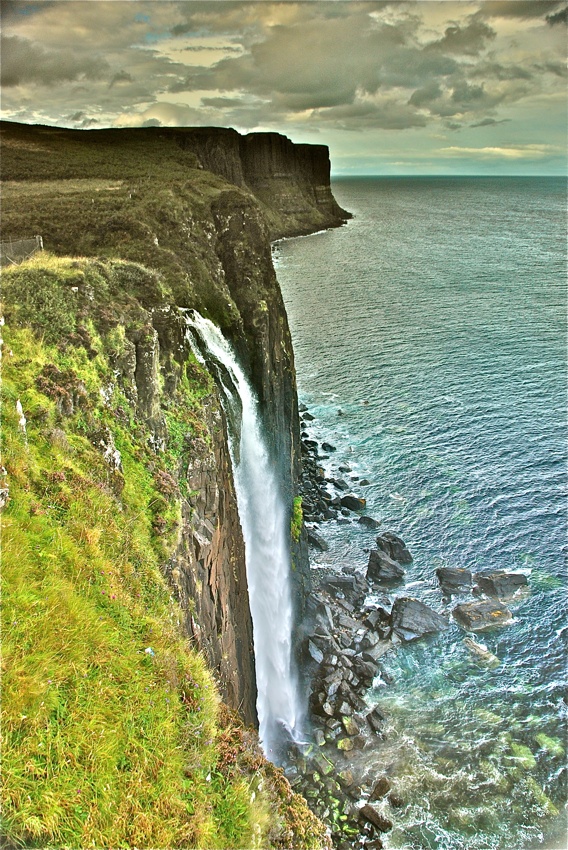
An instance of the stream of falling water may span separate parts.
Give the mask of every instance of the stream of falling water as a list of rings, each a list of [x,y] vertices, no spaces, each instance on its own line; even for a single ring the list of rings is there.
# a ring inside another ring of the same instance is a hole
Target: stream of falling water
[[[258,695],[257,700],[260,739],[267,757],[272,760],[278,760],[278,747],[287,739],[297,740],[300,733],[301,714],[296,676],[292,656],[292,604],[290,582],[290,520],[277,475],[270,462],[255,394],[229,344],[222,335],[218,327],[195,311],[187,313],[187,323],[191,333],[194,353],[199,360],[215,370],[229,424],[229,445],[233,467],[239,513],[245,543],[247,578],[252,619]],[[233,426],[240,412],[240,427]]]

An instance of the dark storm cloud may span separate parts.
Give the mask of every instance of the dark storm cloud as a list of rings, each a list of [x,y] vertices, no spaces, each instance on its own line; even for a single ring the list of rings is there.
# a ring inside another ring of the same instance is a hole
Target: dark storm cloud
[[[442,38],[427,45],[427,50],[460,55],[476,56],[484,49],[487,43],[496,37],[496,33],[489,25],[478,19],[472,19],[465,27],[455,23],[447,27]]]
[[[429,104],[430,102],[435,101],[442,97],[442,91],[437,82],[432,82],[414,91],[408,102],[412,105],[418,108]]]
[[[479,122],[471,124],[470,127],[474,128],[479,127],[483,127],[494,126],[499,124],[508,123],[511,119],[503,119],[497,120],[493,118],[487,118]]]
[[[295,111],[324,108],[354,103],[359,94],[374,94],[383,88],[418,86],[425,79],[449,76],[460,68],[455,58],[433,52],[426,52],[412,43],[419,22],[415,19],[407,19],[396,25],[386,24],[380,25],[366,14],[357,13],[348,18],[314,19],[274,27],[264,39],[252,45],[247,53],[237,57],[227,57],[208,70],[197,70],[186,79],[186,89],[231,91],[245,90],[270,99],[279,106]],[[175,83],[176,91],[182,90],[181,84]]]
[[[551,14],[546,16],[546,21],[551,27],[561,23],[568,24],[568,5],[557,13]]]
[[[487,0],[481,4],[478,15],[485,18],[492,17],[507,17],[523,19],[540,18],[558,8],[564,0]]]
[[[109,84],[109,88],[111,88],[115,85],[122,83],[130,83],[134,82],[133,77],[128,73],[124,71],[120,71],[114,75],[112,79]]]
[[[49,86],[65,81],[75,81],[84,78],[94,80],[100,79],[108,71],[109,65],[101,56],[86,56],[69,49],[50,52],[39,45],[19,36],[2,36],[1,45],[2,58],[1,67],[2,86],[11,87],[27,83]]]
[[[568,70],[565,62],[553,62],[549,62],[541,63],[537,63],[533,66],[539,71],[552,74],[558,77],[563,78],[568,75]]]
[[[496,80],[501,81],[522,79],[529,80],[534,77],[534,71],[528,67],[519,65],[504,65],[497,62],[480,62],[476,68],[470,69],[469,73],[471,78],[475,79],[480,78],[487,80]]]
[[[411,128],[425,127],[427,123],[427,118],[405,105],[393,99],[384,99],[378,102],[357,103],[344,105],[327,109],[319,109],[314,111],[312,118],[316,124],[332,124],[336,127],[344,130],[357,131],[368,129],[401,130]]]

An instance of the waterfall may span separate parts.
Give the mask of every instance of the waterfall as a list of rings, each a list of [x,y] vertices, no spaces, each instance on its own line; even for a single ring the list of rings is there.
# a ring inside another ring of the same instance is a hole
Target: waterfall
[[[245,545],[247,579],[252,620],[258,696],[257,703],[260,739],[267,757],[276,760],[278,749],[286,739],[298,740],[301,717],[297,684],[292,656],[292,600],[290,582],[290,517],[276,472],[269,457],[255,394],[232,350],[217,326],[194,311],[187,313],[188,326],[198,345],[192,344],[194,352],[200,361],[214,367],[217,374],[228,422],[232,424],[240,412],[240,427],[229,427],[229,442],[239,513]]]

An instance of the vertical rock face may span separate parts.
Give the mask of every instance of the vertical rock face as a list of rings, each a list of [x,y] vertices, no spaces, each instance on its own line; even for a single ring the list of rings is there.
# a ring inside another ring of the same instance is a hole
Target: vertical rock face
[[[179,490],[188,494],[181,501],[182,521],[179,527],[177,543],[163,569],[182,609],[184,631],[203,652],[209,664],[217,673],[221,693],[228,704],[239,711],[245,722],[256,725],[256,691],[252,628],[247,585],[244,542],[239,517],[228,445],[226,420],[216,391],[203,400],[202,434],[198,436],[188,430],[184,436],[177,475]],[[139,312],[140,327],[128,329],[124,353],[113,362],[114,372],[126,394],[132,398],[139,416],[149,428],[151,444],[156,452],[162,452],[170,440],[163,411],[175,404],[178,385],[189,351],[182,315],[174,309],[152,313]]]
[[[268,228],[255,201],[246,202],[240,193],[227,192],[220,195],[212,209],[218,234],[217,252],[222,264],[227,285],[241,317],[242,325],[232,336],[232,342],[248,369],[258,397],[272,460],[278,472],[291,517],[293,500],[301,473],[301,457],[296,377],[292,344],[284,303],[272,263]],[[310,583],[307,548],[303,539],[297,543],[291,542],[294,567],[293,578],[297,619],[302,619]]]
[[[295,145],[287,137],[274,133],[254,133],[243,137],[241,144],[241,155],[245,183],[268,208],[276,209],[286,221],[275,225],[276,231],[282,228],[284,235],[307,232],[319,226],[323,227],[341,223],[349,216],[336,202],[331,192],[329,150],[324,145]]]
[[[171,131],[180,147],[196,154],[203,167],[241,188],[248,188],[262,204],[269,226],[269,238],[296,235],[340,224],[351,216],[336,203],[331,191],[329,149],[324,145],[295,144],[285,136],[277,133],[252,133],[242,136],[232,129],[211,127]]]
[[[186,475],[190,493],[189,502],[184,504],[182,529],[177,549],[167,566],[168,577],[176,592],[185,616],[185,628],[205,654],[211,666],[218,671],[221,690],[228,704],[239,710],[245,722],[256,725],[256,693],[252,625],[250,614],[242,534],[238,513],[227,440],[226,424],[217,398],[212,398],[208,406],[207,428],[211,441],[209,445],[200,439],[194,439],[187,445],[190,462]]]
[[[241,187],[245,186],[240,149],[241,137],[239,133],[231,128],[202,127],[172,131],[177,142],[183,149],[191,151],[197,155],[202,167],[220,176],[229,182]]]

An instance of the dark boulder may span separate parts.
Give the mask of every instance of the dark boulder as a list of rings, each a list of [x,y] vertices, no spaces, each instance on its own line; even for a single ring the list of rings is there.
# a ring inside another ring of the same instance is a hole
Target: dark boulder
[[[379,550],[371,550],[366,575],[367,579],[378,582],[387,583],[399,582],[404,578],[405,572],[404,568],[396,561],[383,551]]]
[[[375,663],[363,660],[363,658],[357,656],[353,658],[353,669],[358,678],[364,683],[371,684],[378,672],[378,667]]]
[[[382,623],[386,623],[390,621],[390,613],[392,609],[392,605],[388,597],[384,597],[385,601],[383,605],[378,606],[369,612],[363,621],[364,625],[371,629],[377,629],[378,625]]]
[[[334,452],[336,451],[336,447],[331,444],[327,442],[323,442],[321,447],[323,451],[328,452]]]
[[[384,715],[383,715],[376,706],[373,710],[366,715],[366,719],[370,726],[373,731],[378,732],[382,729],[386,719]]]
[[[420,601],[412,598],[402,597],[395,601],[391,614],[391,625],[394,632],[404,641],[412,641],[425,635],[437,632],[447,627],[448,623],[447,619]]]
[[[486,595],[494,598],[505,599],[512,597],[520,589],[528,584],[527,577],[522,573],[516,573],[500,570],[487,574],[476,574],[475,579],[481,591]]]
[[[301,418],[305,421],[312,421],[316,418],[313,415],[308,412],[304,412],[302,417]]]
[[[366,506],[366,500],[363,498],[357,497],[351,494],[341,497],[341,505],[345,508],[352,511],[356,511],[363,510]]]
[[[392,532],[387,531],[377,537],[376,540],[378,548],[384,552],[392,559],[402,564],[407,564],[411,563],[413,559],[411,554],[401,538]]]
[[[436,574],[442,590],[445,595],[459,594],[471,591],[472,587],[472,574],[470,570],[459,568],[444,567],[436,569]]]
[[[344,492],[349,490],[349,486],[345,480],[341,479],[331,478],[327,481],[332,484],[335,488]]]
[[[359,518],[358,522],[362,525],[368,528],[373,529],[379,527],[380,523],[379,521],[369,516],[364,515]]]
[[[512,617],[511,613],[507,607],[491,600],[483,600],[459,605],[454,608],[452,613],[456,621],[467,630],[476,631],[487,629],[493,627],[508,625],[512,622]]]
[[[392,829],[393,825],[391,821],[376,810],[373,806],[366,804],[359,811],[359,819],[368,822],[380,832],[387,832]]]

